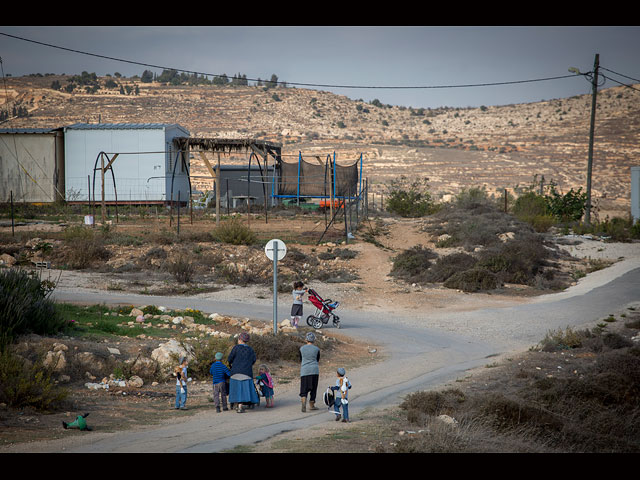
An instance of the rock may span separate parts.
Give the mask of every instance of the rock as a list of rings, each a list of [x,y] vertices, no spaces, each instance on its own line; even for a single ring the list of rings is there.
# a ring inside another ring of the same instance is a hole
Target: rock
[[[499,237],[502,242],[506,242],[513,239],[515,237],[515,233],[513,232],[508,232],[506,233],[500,234]]]
[[[183,317],[179,316],[172,318],[172,323],[176,325],[182,324],[183,320]]]
[[[436,417],[436,418],[445,423],[450,425],[454,425],[458,423],[455,419],[447,415],[443,414]]]
[[[58,382],[62,383],[66,383],[70,382],[71,379],[70,376],[66,375],[60,375],[60,377],[58,377]]]
[[[120,353],[119,349],[110,347],[107,347],[107,351],[108,350],[110,354],[115,355],[120,355]]]
[[[136,318],[136,322],[138,323],[142,323],[146,320],[145,319],[143,315],[138,315]]]
[[[54,343],[53,346],[53,350],[54,352],[63,351],[65,352],[68,351],[68,347],[64,344],[60,343]]]
[[[280,323],[280,327],[291,327],[291,323],[290,319],[285,319]]]
[[[67,362],[63,351],[48,351],[43,361],[43,364],[45,367],[53,369],[55,371],[62,371],[66,368]]]
[[[131,373],[137,376],[146,377],[151,377],[157,372],[158,364],[154,359],[146,357],[139,357],[131,364]]]
[[[174,357],[178,357],[187,356],[188,359],[191,355],[176,339],[172,339],[165,343],[162,344],[151,353],[151,358],[156,361],[160,365],[165,366],[173,363],[176,361]]]
[[[14,257],[8,254],[4,253],[4,254],[0,255],[0,265],[13,266],[17,261]]]
[[[86,368],[89,368],[95,371],[102,371],[105,367],[104,361],[93,353],[91,352],[81,352],[76,355],[76,359],[80,364]]]
[[[195,322],[194,318],[190,316],[184,316],[183,319],[182,323],[185,325],[190,326],[194,324]]]
[[[138,317],[138,316],[142,316],[144,315],[143,311],[137,308],[133,308],[130,313],[129,316]]]
[[[128,381],[127,382],[127,386],[130,387],[135,388],[139,388],[143,386],[144,385],[144,381],[139,376],[133,375],[135,376],[130,377]]]

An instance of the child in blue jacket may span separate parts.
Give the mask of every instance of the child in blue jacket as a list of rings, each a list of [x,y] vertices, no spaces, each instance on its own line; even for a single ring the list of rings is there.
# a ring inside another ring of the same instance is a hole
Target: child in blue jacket
[[[212,375],[213,389],[213,400],[216,408],[216,412],[221,412],[220,406],[221,402],[223,411],[228,411],[227,398],[228,393],[226,384],[227,380],[230,376],[230,370],[221,360],[224,355],[220,352],[215,353],[215,359],[210,368],[210,374]]]

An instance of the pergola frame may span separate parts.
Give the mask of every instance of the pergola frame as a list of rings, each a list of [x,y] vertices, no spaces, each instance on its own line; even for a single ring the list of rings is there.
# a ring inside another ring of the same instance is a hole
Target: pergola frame
[[[216,224],[219,224],[220,212],[220,154],[228,154],[232,152],[250,152],[247,173],[248,177],[247,188],[247,201],[248,211],[250,211],[250,204],[249,200],[251,184],[251,162],[255,158],[261,173],[264,198],[265,220],[267,219],[267,196],[265,179],[268,171],[268,157],[273,156],[275,166],[282,161],[281,156],[282,146],[277,143],[253,139],[235,139],[184,137],[175,137],[174,142],[180,151],[190,153],[192,149],[196,147],[211,176],[215,180],[216,202]],[[204,152],[217,153],[217,167],[215,171]],[[262,156],[264,163],[264,170],[260,162]]]

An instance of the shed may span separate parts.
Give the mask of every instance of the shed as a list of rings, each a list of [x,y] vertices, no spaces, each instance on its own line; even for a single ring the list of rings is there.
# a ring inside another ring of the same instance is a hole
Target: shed
[[[274,179],[274,166],[267,166],[267,174],[257,165],[252,165],[249,167],[245,165],[220,165],[220,194],[221,206],[234,208],[247,203],[248,201],[252,204],[263,204],[265,200],[265,191],[268,199],[274,187],[273,182],[264,189],[262,178],[270,179]],[[212,169],[217,174],[217,166],[213,166]]]
[[[41,203],[50,203],[64,200],[65,184],[65,158],[63,134],[62,129],[32,128],[20,129],[0,129],[0,202],[9,202],[12,195],[14,202]]]
[[[104,192],[106,203],[153,204],[164,204],[171,201],[171,192],[173,192],[173,201],[187,201],[190,193],[189,178],[189,157],[178,149],[175,139],[190,134],[186,129],[177,124],[149,123],[92,124],[78,123],[64,127],[65,159],[65,173],[67,193],[67,201],[74,202],[100,201],[102,197],[102,168],[105,167]]]

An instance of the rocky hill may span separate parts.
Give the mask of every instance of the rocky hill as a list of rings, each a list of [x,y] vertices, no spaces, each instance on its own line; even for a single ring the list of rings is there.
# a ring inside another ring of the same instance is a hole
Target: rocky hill
[[[385,183],[402,175],[427,177],[430,189],[435,196],[444,197],[475,185],[497,193],[532,184],[534,177],[556,183],[562,191],[586,186],[591,94],[532,103],[474,108],[448,108],[428,109],[408,108],[354,100],[323,91],[287,87],[268,88],[255,86],[171,85],[140,82],[139,78],[103,77],[97,79],[98,88],[78,87],[71,92],[66,91],[70,76],[35,76],[6,78],[6,87],[0,90],[0,110],[9,111],[18,106],[29,116],[9,117],[0,128],[59,127],[78,122],[129,123],[161,122],[181,124],[195,137],[258,138],[282,143],[286,160],[295,161],[300,151],[304,157],[318,156],[323,160],[335,151],[339,163],[351,164],[364,154],[363,177],[368,178],[372,191],[383,193]],[[592,187],[596,215],[628,215],[630,207],[630,166],[640,165],[640,92],[621,86],[599,90],[596,120]],[[192,159],[193,173],[205,171],[197,155]],[[246,158],[235,156],[223,159],[223,163],[246,163]],[[57,80],[61,88],[51,88]]]

